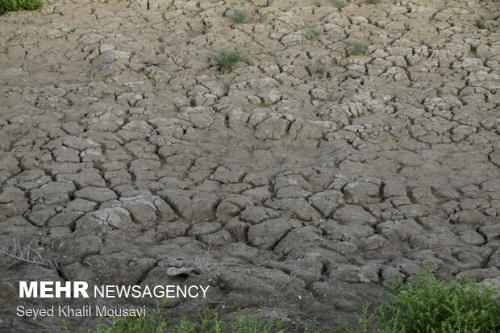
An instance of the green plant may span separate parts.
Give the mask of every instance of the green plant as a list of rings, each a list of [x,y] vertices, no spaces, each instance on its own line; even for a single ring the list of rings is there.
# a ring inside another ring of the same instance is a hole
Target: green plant
[[[259,317],[252,317],[240,315],[230,320],[222,320],[219,316],[218,312],[214,310],[209,310],[197,320],[190,320],[183,317],[177,325],[167,325],[167,321],[163,319],[159,306],[152,316],[148,317],[137,317],[112,318],[99,322],[96,326],[94,333],[195,333],[286,333],[280,322],[274,319],[270,319],[266,320]],[[64,322],[62,327],[56,332],[61,333],[71,333],[68,323]],[[313,333],[312,330],[307,333]],[[316,333],[320,331],[314,331]]]
[[[96,328],[95,333],[161,333],[165,332],[166,328],[166,321],[160,317],[150,318],[143,316],[137,317],[111,318],[107,321],[98,323]]]
[[[35,10],[40,8],[43,4],[43,0],[0,0],[0,15],[5,13],[9,11],[28,10]]]
[[[239,9],[234,9],[229,16],[233,22],[238,23],[242,23],[246,21],[249,15],[247,11]]]
[[[250,318],[243,316],[238,316],[230,322],[229,328],[229,332],[246,333],[283,333],[285,332],[281,325],[277,320],[273,319],[265,320],[261,318]]]
[[[345,0],[330,0],[331,3],[339,9],[340,9],[344,8],[347,4]]]
[[[122,318],[112,317],[104,321],[100,321],[97,323],[95,333],[165,333],[167,326],[167,322],[163,317],[161,313],[161,302],[157,302],[153,315],[148,316],[126,317]]]
[[[360,315],[354,328],[341,327],[338,333],[431,333],[487,333],[500,332],[500,305],[499,290],[489,286],[483,286],[468,278],[442,280],[437,278],[430,270],[424,269],[405,284],[395,284],[387,289],[387,301],[378,306],[370,317],[366,310]],[[370,327],[377,327],[371,331]]]
[[[349,39],[345,39],[344,42],[346,46],[346,50],[348,55],[361,55],[365,54],[368,50],[368,44],[364,43],[365,42]]]
[[[476,27],[480,29],[484,29],[486,28],[486,24],[485,19],[483,16],[479,16],[479,17],[475,19],[475,23]]]
[[[316,28],[310,28],[306,30],[306,37],[311,40],[319,40],[319,39],[321,35],[321,31]]]
[[[307,67],[308,71],[311,76],[316,74],[319,75],[323,75],[325,74],[327,70],[327,66],[325,64],[321,63],[316,63]]]
[[[376,4],[380,3],[380,0],[366,0],[367,4],[373,5]]]
[[[228,321],[221,320],[216,310],[209,310],[202,316],[198,322],[189,321],[188,319],[183,318],[180,323],[168,330],[169,333],[285,333],[279,322],[273,319],[265,320],[261,318],[256,318],[240,315]]]
[[[215,61],[217,65],[219,70],[223,73],[227,73],[231,72],[238,63],[244,60],[244,58],[241,52],[237,50],[228,51],[226,50],[227,51],[222,51],[218,53],[215,57]]]
[[[402,285],[391,292],[389,296],[390,302],[386,305],[379,308],[377,316],[380,323],[378,333],[398,332],[407,333],[433,332],[440,333],[479,333],[500,332],[500,300],[497,290],[490,286],[483,286],[468,278],[441,280],[426,269],[414,277],[409,283]]]
[[[283,333],[287,332],[302,333],[366,333],[370,332],[377,333],[493,333],[500,332],[500,289],[479,284],[469,278],[441,280],[428,270],[424,270],[405,283],[389,283],[386,300],[378,305],[369,315],[368,306],[358,315],[356,323],[351,328],[342,322],[332,329],[319,325],[309,325],[305,327],[285,328],[282,322],[272,319],[264,319],[260,317],[237,316],[230,320],[222,320],[216,310],[209,310],[197,320],[191,320],[184,318],[176,325],[168,325],[162,316],[159,305],[152,316],[140,317],[112,318],[98,324],[94,333]],[[67,324],[60,333],[70,333]]]

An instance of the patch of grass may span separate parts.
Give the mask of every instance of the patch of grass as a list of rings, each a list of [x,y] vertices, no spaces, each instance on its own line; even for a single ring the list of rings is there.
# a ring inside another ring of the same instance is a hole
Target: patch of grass
[[[168,325],[167,321],[163,318],[159,306],[152,316],[113,318],[102,321],[98,323],[93,333],[284,333],[286,332],[280,322],[275,319],[269,319],[255,318],[241,315],[227,321],[221,319],[217,311],[213,310],[208,311],[195,322],[184,317],[177,325]],[[57,333],[70,333],[67,323]]]
[[[367,4],[373,5],[376,4],[380,3],[381,0],[366,0]]]
[[[468,278],[444,280],[439,279],[428,270],[424,270],[415,276],[407,284],[400,284],[388,290],[388,301],[379,306],[372,315],[368,316],[367,311],[360,315],[354,328],[343,328],[338,332],[347,333],[428,333],[487,333],[500,332],[500,304],[499,289],[489,286],[483,286]]]
[[[239,50],[230,50],[232,51],[225,50],[227,51],[222,51],[218,53],[215,57],[215,61],[221,73],[228,73],[233,71],[236,65],[240,62],[244,60],[244,56],[242,54]]]
[[[321,32],[319,29],[315,28],[310,28],[306,30],[306,38],[310,40],[319,40],[319,39],[321,36]]]
[[[41,8],[43,4],[43,0],[0,0],[0,15],[10,11],[29,10],[35,10]]]
[[[475,19],[475,24],[477,28],[482,29],[486,29],[486,25],[485,18],[483,16],[479,16],[479,17]]]
[[[198,322],[193,322],[183,318],[180,323],[169,330],[168,333],[285,333],[285,332],[280,323],[274,319],[265,320],[261,318],[254,318],[240,315],[229,321],[225,321],[221,320],[217,312],[212,310],[207,312]]]
[[[307,67],[308,71],[311,76],[315,75],[319,75],[321,76],[325,74],[327,70],[328,69],[326,65],[322,63],[316,63]]]
[[[159,306],[153,315],[146,317],[111,318],[97,325],[95,333],[286,333],[405,333],[493,333],[500,332],[500,300],[498,288],[481,285],[468,278],[443,280],[439,279],[428,270],[424,270],[406,283],[393,283],[387,290],[387,299],[383,302],[369,315],[366,306],[352,328],[342,324],[334,328],[327,328],[320,325],[301,327],[288,327],[278,320],[244,316],[238,316],[230,320],[222,320],[215,310],[211,310],[195,321],[184,318],[176,325],[169,325],[163,317]],[[69,333],[70,331],[66,326],[61,332]]]
[[[234,9],[229,16],[230,19],[235,23],[243,23],[247,20],[249,15],[247,11],[239,9]]]
[[[344,8],[347,4],[345,0],[330,0],[330,1],[333,5],[339,9],[340,9]]]
[[[346,46],[346,51],[349,56],[354,55],[364,55],[368,51],[368,47],[369,47],[367,43],[361,41],[349,39],[345,39],[344,42]]]
[[[167,332],[167,322],[161,314],[161,309],[160,304],[157,304],[156,309],[152,315],[148,316],[112,317],[98,320],[95,330],[90,331],[86,331],[86,333],[163,333]],[[56,333],[71,333],[72,331],[69,327],[68,322],[64,322],[62,326]],[[187,333],[190,331],[180,331],[179,332]]]
[[[167,324],[165,320],[160,317],[152,319],[144,316],[138,316],[140,317],[112,318],[107,321],[99,323],[96,328],[95,333],[161,333],[165,332]]]

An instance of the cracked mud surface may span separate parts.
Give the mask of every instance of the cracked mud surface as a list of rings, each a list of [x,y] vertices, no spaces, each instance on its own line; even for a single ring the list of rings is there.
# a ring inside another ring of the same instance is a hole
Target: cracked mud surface
[[[193,313],[215,305],[225,314],[238,310],[327,322],[339,315],[348,314],[380,296],[380,288],[392,274],[406,279],[427,262],[441,274],[468,274],[481,280],[500,281],[500,72],[499,3],[494,1],[390,1],[371,6],[363,2],[351,3],[340,11],[326,1],[133,1],[48,1],[41,12],[11,13],[0,18],[0,245],[17,238],[35,243],[41,254],[57,259],[58,269],[20,264],[2,270],[2,331],[50,331],[54,322],[27,320],[13,316],[16,281],[22,278],[84,280],[102,284],[156,284],[175,283],[212,284],[209,296],[205,301],[179,301],[169,305],[168,314]],[[232,74],[219,74],[212,58],[218,50],[239,49],[247,56]],[[345,38],[362,41],[370,47],[364,55],[347,55]],[[237,25],[227,18],[233,8],[244,8],[251,14],[247,22]],[[171,277],[165,273],[172,266],[199,273]],[[481,14],[486,20],[486,29],[478,29],[473,22]],[[318,38],[307,38],[312,28],[320,32]],[[83,328],[89,321],[71,323]],[[312,70],[321,63],[325,71]]]

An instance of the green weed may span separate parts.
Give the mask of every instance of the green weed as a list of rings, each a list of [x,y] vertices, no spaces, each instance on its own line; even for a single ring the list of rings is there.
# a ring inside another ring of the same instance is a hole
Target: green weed
[[[319,75],[321,76],[325,74],[327,70],[327,66],[325,64],[321,63],[316,63],[307,67],[308,71],[311,76],[315,75]]]
[[[475,23],[476,27],[480,29],[484,29],[486,28],[486,24],[485,19],[483,16],[481,16],[475,19]]]
[[[27,10],[35,10],[41,8],[43,4],[43,0],[0,0],[0,15],[10,11]]]
[[[469,278],[453,279],[444,281],[439,279],[428,270],[424,270],[409,282],[390,292],[388,304],[380,308],[377,315],[380,323],[377,333],[416,333],[425,332],[448,333],[487,333],[500,332],[500,300],[494,288],[482,286]]]
[[[234,9],[229,16],[231,20],[235,23],[244,23],[247,19],[249,15],[247,11],[238,9]]]
[[[321,36],[321,31],[316,28],[310,28],[306,30],[306,38],[307,38],[311,40],[319,40]]]
[[[244,60],[244,58],[241,52],[237,50],[228,51],[226,50],[227,51],[222,51],[218,53],[215,57],[215,61],[217,65],[219,70],[223,73],[227,73],[232,72],[236,65],[240,62]]]
[[[369,47],[368,44],[361,41],[349,39],[345,40],[344,41],[346,48],[347,53],[349,56],[354,55],[362,55],[367,53]]]
[[[387,301],[378,306],[371,316],[366,309],[358,318],[357,324],[351,328],[342,327],[339,333],[366,333],[370,332],[379,333],[489,333],[500,332],[500,305],[499,290],[490,286],[483,286],[468,278],[442,280],[438,278],[428,270],[424,269],[407,283],[398,285],[387,290]]]
[[[330,0],[330,1],[333,5],[339,9],[340,9],[344,8],[347,4],[345,0]]]

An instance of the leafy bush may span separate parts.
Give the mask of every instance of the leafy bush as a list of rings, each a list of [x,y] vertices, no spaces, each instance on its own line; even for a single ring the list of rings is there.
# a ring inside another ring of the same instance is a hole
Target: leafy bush
[[[483,16],[481,16],[475,19],[475,23],[476,27],[480,29],[484,29],[486,28],[486,24],[485,19]]]
[[[368,50],[368,44],[364,43],[365,42],[354,40],[348,39],[343,42],[346,44],[346,49],[347,53],[349,56],[354,55],[361,55],[365,54]]]
[[[416,276],[408,283],[394,290],[389,297],[390,302],[378,309],[379,328],[377,332],[382,333],[421,333],[425,332],[448,333],[487,333],[500,332],[500,301],[497,290],[490,286],[482,286],[469,278],[453,279],[446,281],[440,280],[427,270],[425,270]]]
[[[215,60],[219,70],[223,73],[227,73],[232,72],[236,65],[240,62],[244,60],[244,58],[241,52],[237,50],[232,50],[234,51],[222,51],[218,53],[215,57]]]
[[[341,328],[336,332],[345,333],[366,333],[370,332],[379,333],[491,333],[500,332],[500,304],[499,289],[489,286],[483,286],[468,278],[441,280],[425,268],[407,283],[400,285],[388,290],[387,301],[378,306],[372,315],[368,316],[367,311],[358,317],[357,325],[353,328]]]
[[[248,12],[244,10],[236,9],[232,11],[229,17],[230,17],[233,22],[238,23],[242,23],[246,21],[248,17]]]
[[[328,69],[326,65],[322,63],[315,63],[311,65],[306,68],[311,76],[316,74],[321,76],[325,74],[327,70]]]
[[[311,40],[319,40],[319,39],[321,35],[321,31],[316,28],[310,28],[306,30],[306,37]]]
[[[330,1],[333,5],[339,9],[342,9],[343,8],[347,5],[345,0],[330,0]]]
[[[0,15],[5,13],[9,11],[28,10],[35,10],[40,8],[43,4],[43,0],[0,0]]]

